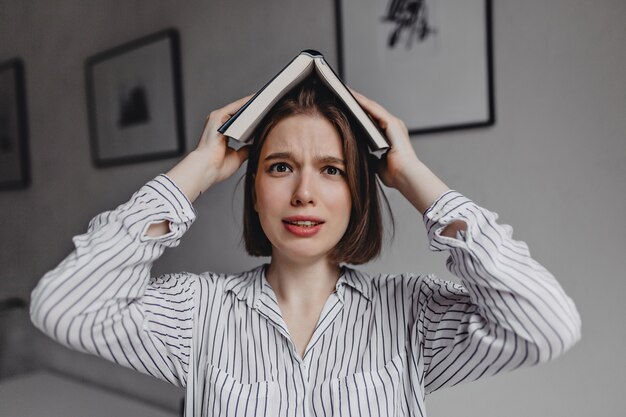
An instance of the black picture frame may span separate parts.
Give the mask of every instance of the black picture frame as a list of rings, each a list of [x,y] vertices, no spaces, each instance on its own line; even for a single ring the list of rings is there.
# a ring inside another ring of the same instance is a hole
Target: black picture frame
[[[29,188],[31,182],[31,175],[28,139],[28,127],[24,62],[18,57],[0,63],[0,190],[13,190]]]
[[[110,49],[87,58],[85,63],[86,85],[92,160],[96,167],[106,167],[176,157],[185,153],[185,141],[182,84],[179,34],[175,28],[169,28]]]
[[[379,103],[405,122],[411,135],[492,126],[496,121],[493,60],[492,0],[386,0],[335,0],[338,61],[338,72],[346,84]]]

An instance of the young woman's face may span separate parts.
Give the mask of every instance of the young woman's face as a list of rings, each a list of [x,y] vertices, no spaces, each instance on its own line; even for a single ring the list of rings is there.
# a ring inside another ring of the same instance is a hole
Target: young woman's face
[[[282,120],[271,129],[262,147],[255,179],[255,209],[258,213],[261,225],[272,246],[272,256],[284,256],[295,261],[324,258],[336,245],[345,233],[350,219],[351,205],[350,191],[345,176],[345,163],[339,134],[332,124],[322,116],[294,115]]]

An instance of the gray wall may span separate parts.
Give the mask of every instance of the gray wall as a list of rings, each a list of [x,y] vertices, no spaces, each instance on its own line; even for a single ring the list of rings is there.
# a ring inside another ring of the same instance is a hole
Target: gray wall
[[[622,0],[575,0],[531,1],[494,0],[494,30],[497,124],[492,128],[414,137],[413,142],[418,154],[447,184],[500,215],[500,222],[514,225],[516,239],[527,241],[535,258],[553,272],[576,303],[583,318],[583,340],[560,359],[540,367],[525,369],[434,393],[428,399],[430,415],[510,416],[587,415],[617,415],[626,382],[624,351],[626,330],[620,319],[625,316],[623,262],[626,251],[626,82],[626,3]],[[181,32],[185,115],[188,148],[193,148],[209,111],[255,90],[301,49],[316,48],[336,64],[333,1],[143,1],[105,2],[77,0],[48,1],[0,0],[0,62],[18,55],[25,60],[33,184],[27,191],[0,192],[0,294],[27,297],[39,278],[71,251],[71,237],[84,232],[91,217],[123,202],[148,179],[171,168],[176,159],[96,170],[90,162],[83,70],[86,56],[169,26]],[[242,186],[234,192],[238,176],[211,189],[194,204],[200,216],[179,247],[166,253],[153,268],[155,273],[178,271],[238,271],[262,261],[245,256],[239,241]],[[18,360],[12,364],[14,373],[36,365],[55,369],[175,409],[179,391],[94,358],[64,350],[29,328],[18,312],[13,319],[5,318],[4,350],[35,361],[28,365]],[[448,279],[444,254],[429,253],[420,215],[392,189],[388,192],[397,221],[396,238],[379,261],[367,265],[366,270],[394,272],[433,272]],[[15,351],[22,342],[29,348]]]

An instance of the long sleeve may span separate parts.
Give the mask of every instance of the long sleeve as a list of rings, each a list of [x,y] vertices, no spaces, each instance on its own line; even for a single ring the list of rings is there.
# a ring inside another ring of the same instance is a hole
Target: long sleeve
[[[175,274],[154,278],[150,277],[151,266],[167,247],[175,247],[196,217],[195,210],[185,196],[167,176],[159,175],[136,192],[129,201],[112,210],[99,214],[90,221],[87,233],[73,237],[74,249],[57,267],[45,274],[32,293],[30,310],[31,318],[36,327],[57,341],[74,349],[98,355],[122,365],[154,376],[179,386],[185,386],[192,332],[195,283],[190,274]],[[151,223],[170,220],[170,232],[160,237],[148,237],[145,233]]]
[[[552,274],[531,257],[528,247],[524,242],[513,240],[511,226],[497,224],[498,215],[480,207],[453,189],[439,197],[423,215],[431,251],[450,251],[446,264],[449,271],[461,279],[462,285],[425,276],[414,295],[415,321],[412,338],[420,347],[424,370],[424,389],[426,393],[448,386],[504,371],[551,360],[566,351],[580,339],[581,320],[574,303],[565,293]],[[440,235],[444,228],[453,220],[461,220],[467,223],[467,231],[457,232],[457,239]]]

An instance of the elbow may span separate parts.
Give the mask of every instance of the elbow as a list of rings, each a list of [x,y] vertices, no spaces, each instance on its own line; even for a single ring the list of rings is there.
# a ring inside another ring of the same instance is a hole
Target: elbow
[[[46,331],[45,322],[45,318],[48,312],[44,310],[44,304],[37,287],[33,290],[31,294],[31,298],[29,308],[29,312],[30,320],[35,327],[41,331],[47,334],[49,333]]]
[[[41,290],[40,285],[32,291],[29,309],[29,315],[31,323],[42,332],[53,339],[58,340],[57,333],[62,326],[60,314],[57,303],[52,302],[50,295]]]
[[[561,348],[555,357],[563,354],[569,350],[581,340],[582,336],[582,325],[581,318],[576,308],[572,305],[569,315],[563,317],[569,317],[569,320],[557,327],[559,339],[562,342],[560,346]]]
[[[569,327],[568,325],[567,331],[561,331],[561,338],[564,340],[563,347],[559,353],[562,354],[569,350],[576,344],[581,340],[582,336],[582,330],[581,332],[582,324],[580,318],[576,313],[576,321],[575,319]]]
[[[576,316],[578,318],[565,325],[561,323],[558,327],[554,326],[543,334],[552,335],[543,337],[541,342],[536,342],[535,346],[537,350],[538,359],[537,362],[544,363],[551,361],[559,357],[568,351],[581,340],[581,325],[580,318]]]
[[[47,303],[41,303],[36,300],[31,303],[29,313],[31,323],[40,331],[57,342],[69,347],[73,347],[76,342],[70,339],[71,334],[67,331],[70,324],[62,315]]]
[[[43,324],[43,320],[41,316],[41,315],[36,314],[36,313],[33,307],[31,305],[30,312],[30,320],[34,327],[46,334],[48,334]]]

